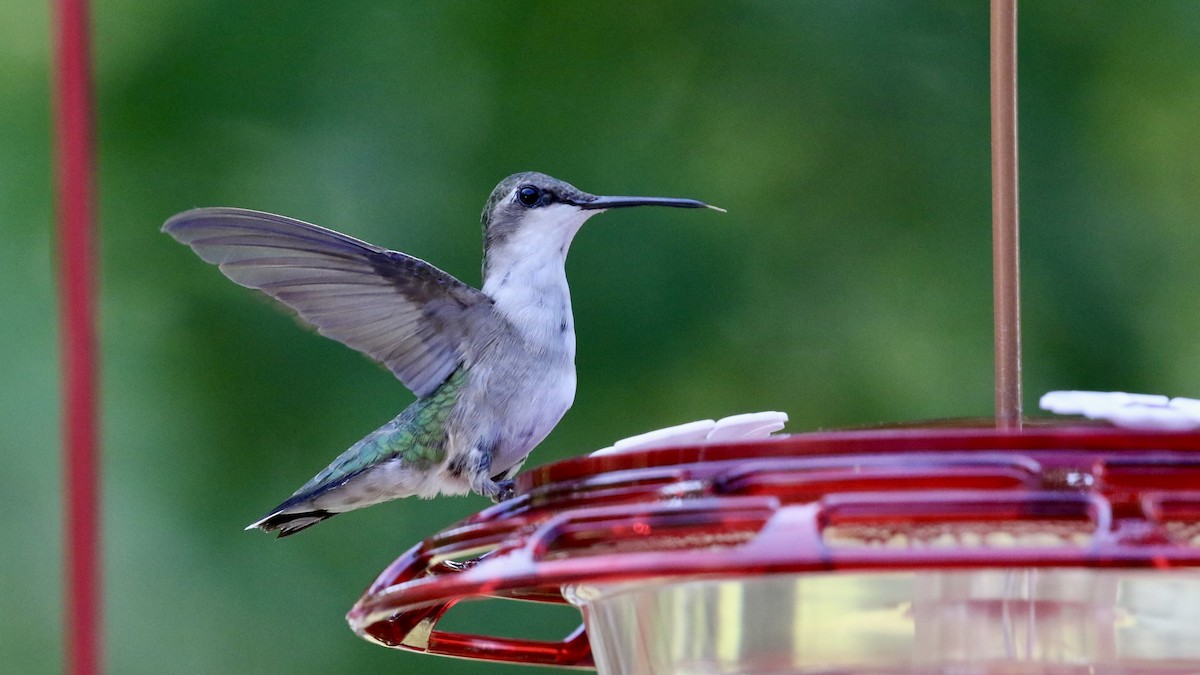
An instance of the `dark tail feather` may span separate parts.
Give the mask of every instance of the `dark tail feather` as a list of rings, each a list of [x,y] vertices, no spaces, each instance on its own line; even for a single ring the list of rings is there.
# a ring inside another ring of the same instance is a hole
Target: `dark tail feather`
[[[312,510],[314,511],[282,513],[276,512],[248,526],[247,530],[258,528],[265,532],[279,531],[277,537],[282,538],[294,534],[325,520],[337,514],[324,510]]]

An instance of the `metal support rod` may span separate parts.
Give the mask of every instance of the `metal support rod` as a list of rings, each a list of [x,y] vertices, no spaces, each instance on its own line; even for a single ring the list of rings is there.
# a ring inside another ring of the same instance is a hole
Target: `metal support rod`
[[[997,428],[1020,428],[1022,415],[1018,227],[1018,180],[1016,49],[1016,0],[991,0],[990,29],[991,135],[993,214],[994,349],[995,353],[995,415]]]
[[[94,675],[100,672],[100,599],[96,336],[95,331],[95,245],[93,228],[95,220],[92,109],[92,78],[87,0],[57,0],[53,1],[55,48],[54,81],[55,178],[57,202],[62,396],[64,543],[64,672],[74,675]]]

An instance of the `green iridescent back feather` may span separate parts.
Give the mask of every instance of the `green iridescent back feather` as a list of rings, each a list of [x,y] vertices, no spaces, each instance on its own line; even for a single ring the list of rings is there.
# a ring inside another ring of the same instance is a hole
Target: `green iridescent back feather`
[[[429,396],[418,399],[394,419],[361,440],[343,453],[331,464],[296,491],[295,496],[321,491],[323,487],[337,484],[368,467],[392,458],[400,458],[418,468],[427,468],[441,462],[445,458],[446,430],[447,422],[467,381],[466,369],[460,367]]]

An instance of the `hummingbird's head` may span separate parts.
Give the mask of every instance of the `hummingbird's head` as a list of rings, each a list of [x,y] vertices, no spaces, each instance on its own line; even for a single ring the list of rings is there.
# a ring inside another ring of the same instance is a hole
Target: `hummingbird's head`
[[[499,183],[489,197],[482,213],[485,252],[484,271],[485,282],[492,267],[492,258],[517,256],[541,259],[556,257],[565,260],[567,250],[576,232],[588,218],[607,209],[638,206],[665,206],[689,208],[717,208],[695,200],[687,199],[648,197],[620,197],[598,196],[583,191],[566,182],[538,172],[524,172],[509,176]]]
[[[597,211],[592,210],[584,211],[578,205],[594,201],[596,196],[584,192],[565,182],[537,172],[524,172],[508,176],[498,184],[489,197],[481,216],[485,240],[485,252],[494,251],[514,237],[518,231],[527,230],[543,221],[560,236],[550,237],[557,240],[564,234],[568,244],[580,225]],[[556,234],[548,231],[540,234]]]

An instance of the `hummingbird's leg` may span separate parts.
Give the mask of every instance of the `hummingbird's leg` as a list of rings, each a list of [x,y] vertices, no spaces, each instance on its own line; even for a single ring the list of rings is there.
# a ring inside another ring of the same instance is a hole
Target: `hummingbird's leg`
[[[526,460],[522,459],[506,471],[501,472],[496,474],[491,477],[491,481],[495,484],[498,490],[496,494],[492,497],[493,501],[497,503],[511,499],[515,494],[515,480],[512,478],[518,473]]]
[[[465,460],[457,462],[461,470],[464,465],[473,491],[498,503],[511,498],[514,493],[514,481],[506,478],[515,472],[516,467],[507,471],[491,476],[491,469],[496,445],[481,447],[475,447],[465,455]]]
[[[495,481],[483,476],[480,480],[473,482],[472,488],[477,493],[488,498],[497,503],[508,500],[514,496],[514,480],[509,480]]]
[[[497,491],[491,498],[496,504],[510,499],[515,496],[515,481],[510,479],[509,480],[497,481],[492,482],[497,487]]]

